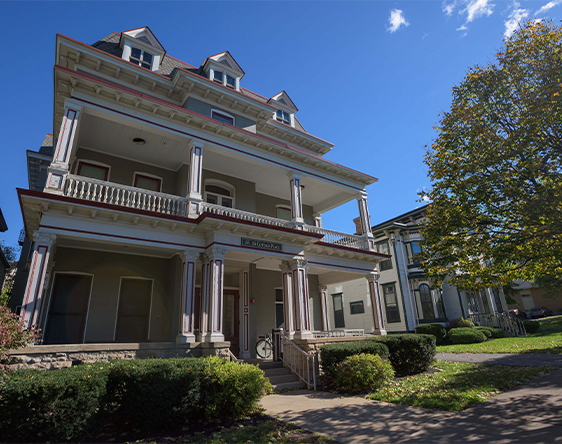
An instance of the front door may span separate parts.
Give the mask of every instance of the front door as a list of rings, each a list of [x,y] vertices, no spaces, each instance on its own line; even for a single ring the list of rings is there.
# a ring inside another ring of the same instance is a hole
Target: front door
[[[333,297],[334,319],[335,323],[335,328],[345,328],[344,314],[343,307],[343,300],[341,292],[340,294],[334,294]]]
[[[150,315],[151,311],[153,282],[151,279],[123,278],[121,280],[115,338],[115,342],[144,342],[149,340],[150,330]]]
[[[225,340],[230,342],[230,350],[235,356],[239,355],[239,290],[224,290],[223,293],[223,333],[225,337]]]
[[[88,275],[68,274],[62,274],[56,273],[54,281],[52,295],[48,316],[44,341],[45,344],[78,344],[84,342],[84,333],[86,325],[87,314],[93,277]]]

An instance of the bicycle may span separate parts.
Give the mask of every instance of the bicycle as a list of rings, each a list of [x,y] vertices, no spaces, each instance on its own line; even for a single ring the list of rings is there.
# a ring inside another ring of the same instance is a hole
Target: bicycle
[[[259,336],[255,348],[257,356],[264,359],[268,359],[272,357],[273,349],[272,334],[267,334],[263,336]]]

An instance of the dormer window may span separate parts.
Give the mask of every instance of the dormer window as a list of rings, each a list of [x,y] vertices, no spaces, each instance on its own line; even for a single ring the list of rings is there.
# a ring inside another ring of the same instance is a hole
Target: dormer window
[[[143,50],[133,47],[132,46],[129,61],[135,64],[143,67],[150,70],[152,69],[153,55]]]
[[[226,113],[217,111],[212,109],[211,114],[211,118],[215,120],[216,120],[233,125],[235,124],[235,120],[234,117]]]
[[[223,83],[223,79],[224,77],[223,72],[215,70],[213,76],[213,80],[218,83]]]
[[[236,85],[236,81],[235,78],[227,74],[226,77],[226,86],[231,88],[234,89],[235,89]]]
[[[280,122],[284,123],[288,125],[291,125],[291,121],[290,114],[282,110],[278,109],[276,115],[276,120]]]

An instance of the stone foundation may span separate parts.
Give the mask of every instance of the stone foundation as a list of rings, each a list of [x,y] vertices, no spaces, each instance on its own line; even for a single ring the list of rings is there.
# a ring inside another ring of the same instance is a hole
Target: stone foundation
[[[181,344],[171,342],[167,343],[130,343],[86,344],[42,345],[35,345],[9,352],[8,368],[15,369],[35,368],[40,369],[58,369],[86,363],[101,361],[106,362],[117,359],[174,358],[188,357],[227,356],[230,342],[223,342],[187,343]]]
[[[305,339],[294,339],[293,341],[301,348],[307,353],[311,354],[315,354],[319,352],[320,347],[324,345],[333,343],[350,342],[363,340],[369,338],[373,338],[373,335],[367,335],[363,336],[356,336],[334,337],[321,338]]]

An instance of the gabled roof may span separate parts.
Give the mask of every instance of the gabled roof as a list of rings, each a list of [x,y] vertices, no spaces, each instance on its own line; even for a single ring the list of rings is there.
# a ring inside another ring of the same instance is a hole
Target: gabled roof
[[[0,232],[4,232],[8,230],[8,228],[1,210],[0,208]]]
[[[124,36],[128,36],[154,47],[165,54],[166,52],[165,48],[161,44],[153,33],[148,26],[132,29],[121,33],[121,37],[119,41],[119,46],[122,47],[121,43]]]
[[[245,75],[244,71],[229,52],[230,51],[226,51],[216,54],[205,59],[202,65],[201,64],[201,69],[204,71],[210,61],[214,61],[223,65],[241,74],[241,79]]]
[[[290,109],[294,112],[298,112],[298,109],[287,93],[283,90],[268,100],[268,103],[275,106],[281,105],[283,107]]]
[[[397,224],[402,225],[406,224],[411,218],[415,219],[416,218],[424,215],[429,205],[427,204],[422,206],[395,217],[379,224],[372,226],[372,232],[378,231],[391,228]]]

